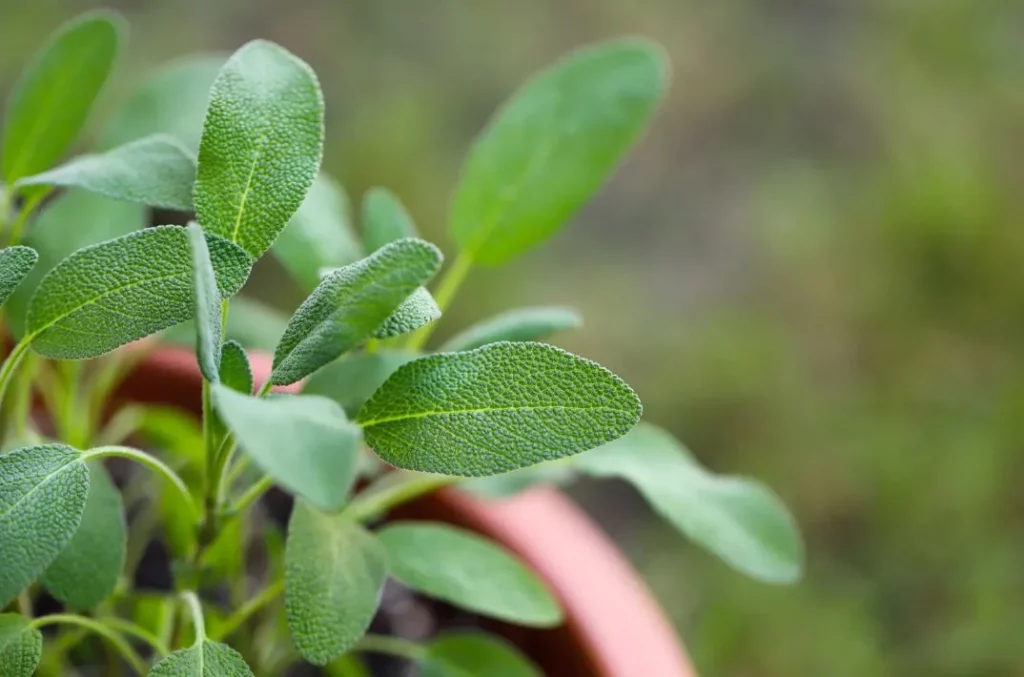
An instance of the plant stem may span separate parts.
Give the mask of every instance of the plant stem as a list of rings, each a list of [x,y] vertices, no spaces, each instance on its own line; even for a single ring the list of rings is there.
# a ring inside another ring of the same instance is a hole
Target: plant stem
[[[195,593],[191,591],[184,591],[181,595],[189,609],[191,615],[195,637],[195,645],[200,645],[206,638],[205,624],[201,604],[199,599]]]
[[[91,449],[83,454],[83,460],[108,457],[119,457],[135,461],[162,475],[176,488],[196,519],[200,518],[200,512],[186,484],[171,468],[158,459],[142,451],[129,447],[117,445],[110,445]]]
[[[92,618],[71,614],[53,614],[34,619],[28,626],[34,629],[38,629],[46,625],[61,624],[78,626],[86,629],[106,639],[112,647],[116,649],[137,674],[147,674],[147,668],[144,661],[123,637],[112,629]]]
[[[0,404],[3,403],[4,396],[10,382],[20,363],[24,357],[30,346],[30,337],[26,337],[16,344],[0,368]]]
[[[229,514],[236,515],[242,513],[263,496],[268,490],[274,486],[274,480],[269,476],[265,476],[248,488],[230,509]]]
[[[254,615],[276,600],[284,592],[284,580],[278,580],[268,586],[258,594],[247,602],[236,612],[217,628],[216,632],[211,635],[210,640],[222,640],[232,635]]]
[[[460,252],[444,274],[434,295],[436,303],[442,312],[448,308],[472,267],[473,261],[472,256],[465,252]],[[414,351],[421,349],[429,339],[437,323],[433,322],[411,334],[405,346],[407,350]]]
[[[407,473],[400,481],[391,483],[376,490],[372,487],[358,495],[342,513],[356,521],[362,522],[387,512],[396,507],[444,486],[457,482],[460,478],[451,476],[415,473]],[[384,477],[390,479],[390,475]]]
[[[21,237],[27,220],[47,195],[49,191],[45,190],[34,194],[27,199],[13,221],[8,236],[7,247],[14,246],[20,243]]]
[[[225,496],[231,483],[230,476],[231,462],[237,447],[237,439],[234,434],[229,433],[221,445],[221,449],[218,453],[219,460],[214,469],[214,475],[216,483],[214,492],[215,500],[214,505],[217,510],[222,510],[225,500]],[[260,398],[265,396],[271,391],[273,384],[269,378],[257,392],[255,397]],[[256,494],[255,499],[258,499],[260,494]],[[264,493],[269,487],[262,489]]]
[[[138,625],[129,621],[116,617],[111,616],[97,619],[100,623],[108,627],[125,635],[129,635],[141,640],[151,646],[154,650],[161,658],[166,656],[171,652],[162,640],[152,633]]]
[[[425,653],[425,648],[418,644],[400,637],[372,634],[366,634],[358,641],[353,649],[355,651],[387,654],[407,659],[416,662],[421,660]]]

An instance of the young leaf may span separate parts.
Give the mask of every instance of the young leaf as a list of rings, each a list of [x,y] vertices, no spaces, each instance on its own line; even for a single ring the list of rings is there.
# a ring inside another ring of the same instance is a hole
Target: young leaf
[[[193,223],[186,228],[190,245],[193,274],[193,294],[195,311],[197,356],[200,369],[205,379],[213,384],[220,380],[221,342],[221,296],[204,234],[200,227]]]
[[[302,204],[287,226],[279,235],[272,248],[274,254],[304,291],[312,290],[320,281],[319,270],[344,266],[363,257],[362,248],[352,231],[349,198],[338,183],[322,173],[314,182]]]
[[[430,243],[414,239],[405,239],[390,244],[366,258],[329,273],[295,313],[275,351],[272,379],[275,384],[286,385],[300,380],[372,336],[404,300],[433,276],[440,265],[442,257],[440,251]]]
[[[254,387],[254,375],[244,347],[238,341],[230,340],[224,343],[221,350],[220,371],[220,381],[227,387],[237,392],[251,395]]]
[[[385,320],[384,324],[374,332],[374,338],[385,339],[409,333],[441,318],[441,311],[430,292],[423,287],[419,287]]]
[[[392,351],[377,351],[379,352],[350,355],[340,360],[333,362],[310,376],[303,388],[303,393],[310,395],[322,395],[339,403],[350,417],[356,416],[366,401],[387,379],[397,368],[417,357],[415,353]]]
[[[0,614],[0,675],[7,677],[32,677],[41,659],[43,639],[39,630],[31,627],[28,618],[15,614]]]
[[[553,234],[607,179],[623,155],[645,128],[666,88],[668,69],[662,48],[645,40],[622,39],[582,49],[530,79],[496,114],[471,150],[453,199],[450,228],[461,249],[477,262],[494,266],[509,261]]]
[[[582,318],[577,311],[569,308],[553,307],[532,307],[509,311],[485,320],[452,337],[439,350],[443,352],[467,351],[492,343],[503,341],[521,342],[542,340],[553,334],[582,326]]]
[[[367,443],[386,461],[399,468],[450,475],[473,476],[492,475],[575,454],[621,437],[638,422],[641,412],[640,400],[622,380],[598,364],[547,345],[535,343],[496,343],[469,352],[429,355],[405,364],[393,373],[362,409],[356,421],[362,425]]]
[[[0,305],[2,305],[31,271],[39,259],[39,255],[34,249],[24,246],[14,246],[0,250]]]
[[[383,548],[377,539],[357,524],[342,516],[324,514],[300,501],[295,506],[290,521],[286,546],[285,605],[289,629],[295,645],[306,660],[317,665],[324,665],[350,650],[365,633],[377,610],[387,573],[387,560]]]
[[[327,510],[339,508],[345,501],[355,477],[357,459],[361,441],[361,429],[349,422],[340,406],[328,399],[315,396],[281,396],[264,399],[247,396],[221,385],[213,389],[215,407],[225,423],[236,435],[242,446],[259,467],[285,488],[305,498],[315,505]]]
[[[315,74],[306,64],[280,46],[258,39],[243,46],[226,63],[214,83],[199,149],[198,168],[194,197],[197,219],[205,229],[243,247],[255,260],[263,254],[299,208],[317,173],[321,160],[323,140],[323,100]]]
[[[664,430],[649,424],[641,424],[627,436],[575,458],[573,463],[585,472],[602,477],[620,477],[631,482],[647,500],[652,508],[676,528],[735,568],[755,578],[772,583],[792,583],[801,576],[803,549],[797,527],[785,507],[771,491],[759,483],[741,478],[716,476],[701,467],[683,446]]]
[[[149,673],[149,677],[253,677],[253,673],[240,654],[225,644],[208,640],[204,640],[188,648],[176,651],[157,663]]]
[[[127,529],[121,495],[100,461],[88,464],[90,480],[88,495],[80,525],[64,549],[41,576],[41,582],[56,599],[74,608],[91,609],[106,599],[114,590],[123,569],[126,549]]]
[[[43,356],[60,359],[79,359],[95,357],[189,318],[194,314],[192,258],[186,230],[176,226],[164,226],[140,231],[75,252],[56,267],[42,280],[31,301],[28,313],[28,331],[33,340],[33,349]],[[248,276],[252,261],[242,249],[211,235],[208,242],[222,297],[236,293]]]
[[[52,166],[63,154],[75,139],[86,120],[89,112],[112,67],[117,52],[124,21],[119,15],[109,11],[87,12],[61,27],[33,58],[31,64],[14,87],[8,100],[3,137],[4,144],[2,161],[3,177],[9,184]]]
[[[476,632],[450,632],[442,635],[430,644],[420,666],[421,677],[476,677],[480,675],[491,677],[543,677],[543,673],[513,645],[500,638]]]
[[[540,580],[511,554],[499,546],[471,532],[438,523],[418,522],[396,522],[388,525],[376,535],[385,548],[394,578],[419,592],[480,614],[520,625],[548,628],[562,622],[562,613],[558,603]]]
[[[89,473],[79,451],[61,443],[22,448],[0,456],[0,550],[0,608],[4,607],[25,587],[31,583],[62,551],[79,526],[89,493]]]
[[[389,243],[403,238],[418,237],[416,228],[410,216],[398,198],[390,191],[384,188],[371,188],[364,197],[362,213],[363,239],[366,250],[371,253]]]

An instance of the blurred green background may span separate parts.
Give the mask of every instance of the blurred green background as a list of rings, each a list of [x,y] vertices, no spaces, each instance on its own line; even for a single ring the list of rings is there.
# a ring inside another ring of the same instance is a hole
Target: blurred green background
[[[710,468],[763,478],[792,506],[808,540],[808,576],[797,588],[771,588],[746,580],[660,526],[624,486],[592,483],[574,490],[629,552],[674,619],[702,674],[735,677],[810,675],[976,676],[1024,674],[1024,491],[1024,230],[1014,215],[1024,212],[1024,86],[1024,2],[781,0],[587,0],[492,2],[369,0],[106,2],[126,13],[133,27],[128,47],[94,120],[93,129],[159,63],[186,52],[231,50],[254,36],[278,41],[311,63],[323,81],[328,112],[326,167],[358,198],[368,186],[385,185],[401,195],[425,234],[446,247],[445,210],[462,156],[490,113],[526,76],[576,45],[626,32],[652,36],[667,46],[675,70],[672,91],[653,128],[612,182],[551,245],[506,267],[476,272],[439,331],[442,336],[468,321],[523,302],[577,305],[586,317],[586,328],[558,343],[607,364],[640,391],[649,418],[676,432]],[[0,93],[5,93],[27,57],[59,22],[96,3],[70,0],[0,0]],[[300,297],[277,284],[275,301],[289,307]]]

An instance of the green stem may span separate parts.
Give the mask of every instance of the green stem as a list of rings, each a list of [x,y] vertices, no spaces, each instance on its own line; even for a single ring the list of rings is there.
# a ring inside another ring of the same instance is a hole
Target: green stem
[[[218,511],[223,507],[227,491],[231,484],[230,472],[232,460],[237,448],[237,438],[230,432],[222,444],[218,454],[218,462],[214,469],[214,475],[216,482],[214,494],[215,498],[214,505]],[[257,392],[255,397],[260,398],[265,396],[271,391],[273,384],[269,378]]]
[[[19,440],[24,440],[28,437],[29,420],[31,416],[31,410],[35,364],[34,356],[30,353],[23,368],[15,381],[14,400],[11,410],[11,424]]]
[[[152,633],[138,625],[129,621],[116,617],[105,617],[97,620],[102,624],[112,629],[125,635],[129,635],[141,640],[151,646],[156,653],[162,658],[169,654],[170,650],[162,640]]]
[[[245,491],[228,511],[232,515],[236,515],[240,514],[246,510],[263,496],[268,490],[274,486],[274,480],[269,476],[264,476]]]
[[[110,628],[94,619],[72,614],[53,614],[34,619],[29,625],[32,629],[38,629],[47,625],[61,624],[78,626],[86,629],[106,639],[112,647],[116,649],[137,674],[147,674],[147,668],[145,663],[142,659],[121,635]]]
[[[210,639],[218,641],[229,637],[257,613],[276,600],[284,592],[284,580],[279,580],[267,587],[257,595],[251,599],[217,628],[215,632],[211,635]]]
[[[20,363],[24,357],[30,346],[30,337],[26,337],[16,344],[0,368],[0,404],[2,404],[6,391],[10,382]]]
[[[362,522],[385,513],[398,506],[445,486],[460,481],[458,477],[440,475],[407,473],[400,481],[390,483],[376,490],[372,487],[357,496],[342,513],[354,520]],[[390,475],[384,479],[392,479]]]
[[[436,303],[442,312],[447,310],[473,265],[473,260],[471,255],[465,252],[460,252],[446,271],[441,280],[434,295]],[[420,350],[426,344],[438,322],[434,322],[427,325],[410,335],[405,347],[411,351]]]
[[[425,653],[425,648],[417,643],[400,637],[371,634],[366,634],[358,641],[353,649],[355,651],[388,654],[416,662],[421,661]]]
[[[181,595],[190,611],[195,635],[195,645],[200,645],[206,638],[205,624],[201,604],[199,599],[195,593],[191,591],[185,591]]]
[[[164,476],[171,485],[175,487],[191,511],[194,518],[199,519],[200,513],[186,484],[171,468],[158,459],[142,451],[129,447],[117,445],[92,448],[82,455],[85,460],[108,457],[119,457],[135,461]]]
[[[36,193],[28,198],[20,210],[12,223],[6,247],[14,246],[20,243],[21,237],[26,223],[31,215],[42,202],[49,190]]]

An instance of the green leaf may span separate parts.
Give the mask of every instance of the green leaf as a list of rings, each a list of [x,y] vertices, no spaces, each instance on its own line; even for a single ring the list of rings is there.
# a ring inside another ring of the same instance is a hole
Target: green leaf
[[[582,318],[577,311],[569,308],[555,307],[532,307],[509,311],[485,320],[454,336],[441,347],[441,352],[454,352],[471,350],[492,343],[503,341],[539,341],[559,332],[582,327]]]
[[[109,74],[117,52],[124,23],[121,16],[108,10],[84,14],[61,27],[33,58],[29,66],[12,90],[5,115],[3,160],[3,175],[8,184],[48,168],[60,158],[78,135],[86,120],[93,103]]]
[[[368,399],[387,379],[399,367],[417,357],[415,353],[392,351],[380,351],[347,356],[326,366],[312,375],[303,387],[303,393],[313,395],[322,395],[339,403],[350,417],[355,417]]]
[[[151,206],[187,211],[192,209],[192,190],[196,170],[195,159],[181,143],[169,136],[155,135],[129,143],[102,154],[85,155],[53,169],[21,179],[15,187],[36,186],[79,188],[115,199]]]
[[[194,313],[192,258],[186,230],[175,226],[164,226],[140,231],[75,252],[56,267],[42,280],[30,304],[28,315],[28,329],[34,350],[43,356],[60,359],[79,359],[95,357],[192,317]],[[236,293],[246,279],[252,263],[245,251],[213,235],[208,241],[222,296],[226,297]]]
[[[267,250],[301,205],[317,174],[321,159],[323,142],[323,100],[315,74],[305,63],[281,47],[258,39],[243,46],[226,63],[213,85],[198,156],[199,163],[194,196],[197,219],[205,229],[243,247],[257,259]]]
[[[275,384],[286,385],[300,380],[360,344],[380,328],[397,307],[420,286],[429,280],[440,266],[442,255],[432,244],[417,239],[405,239],[390,244],[366,258],[329,273],[295,313],[275,351],[272,379]]]
[[[664,430],[649,424],[641,424],[629,435],[574,459],[575,465],[584,471],[599,477],[620,477],[631,482],[647,500],[651,507],[676,528],[735,568],[755,578],[772,583],[792,583],[802,575],[803,548],[795,522],[779,499],[763,485],[743,478],[717,476],[702,468],[683,446]]]
[[[208,640],[204,640],[188,648],[176,651],[157,663],[149,673],[150,677],[253,677],[253,673],[240,654],[225,644]]]
[[[396,522],[388,525],[377,534],[386,551],[393,575],[399,581],[419,592],[480,614],[517,624],[538,627],[550,627],[562,622],[561,609],[543,583],[523,564],[503,548],[471,532],[439,523],[419,522]]]
[[[629,147],[635,142],[651,118],[667,86],[668,68],[662,48],[643,39],[621,39],[581,49],[531,79],[498,111],[471,149],[452,203],[450,229],[462,250],[478,263],[499,265],[525,252],[557,231],[607,179]]]
[[[32,677],[41,659],[43,639],[39,630],[31,627],[29,619],[16,614],[0,614],[0,673],[5,677]]]
[[[220,381],[227,387],[240,393],[252,394],[254,386],[254,376],[245,349],[238,341],[230,340],[223,344],[221,351],[220,372]]]
[[[384,324],[374,332],[374,338],[385,339],[409,333],[439,319],[442,313],[430,292],[423,287],[419,287],[385,320]]]
[[[317,396],[280,396],[263,399],[247,396],[223,386],[215,386],[213,390],[215,407],[227,426],[235,433],[242,446],[260,468],[285,488],[305,498],[318,507],[334,510],[344,503],[355,477],[356,465],[361,442],[361,432],[358,426],[349,423],[341,407],[333,401]]]
[[[80,609],[92,609],[113,593],[123,569],[126,551],[127,529],[121,495],[100,461],[88,463],[90,480],[88,495],[80,525],[64,549],[41,576],[41,582],[56,599],[72,607]]]
[[[89,493],[89,472],[80,452],[66,445],[50,444],[22,448],[0,456],[0,544],[0,608],[4,607],[40,574],[60,554],[79,526]]]
[[[404,238],[418,237],[417,229],[407,211],[397,197],[389,190],[380,187],[371,189],[364,195],[362,213],[363,239],[366,250],[371,253],[391,242]]]
[[[543,673],[513,645],[501,638],[476,632],[450,632],[442,635],[429,645],[421,665],[421,677],[476,677],[483,675],[490,677],[543,677]]]
[[[151,74],[135,92],[118,109],[105,125],[100,144],[102,148],[109,149],[152,134],[167,134],[180,141],[194,154],[198,149],[212,85],[226,60],[226,56],[203,55],[180,58],[166,64]]]
[[[347,265],[363,257],[362,247],[352,232],[349,198],[339,184],[322,173],[314,182],[301,206],[274,243],[272,250],[274,254],[304,291],[312,290],[320,281],[319,270]]]
[[[435,354],[402,365],[367,402],[356,419],[363,427],[367,443],[386,461],[399,468],[450,475],[481,476],[497,474],[576,454],[623,436],[638,422],[641,412],[640,400],[622,380],[600,365],[548,345],[533,343],[496,343],[468,352]]]
[[[324,514],[300,501],[296,503],[290,522],[286,546],[285,603],[289,629],[295,645],[306,660],[317,665],[325,665],[349,651],[365,633],[376,612],[387,573],[387,560],[383,548],[377,539],[357,524],[342,516]]]
[[[193,273],[193,286],[196,329],[196,346],[198,362],[204,378],[213,384],[220,381],[221,342],[221,297],[215,273],[203,231],[198,225],[193,223],[186,228],[190,245]]]
[[[14,246],[0,250],[0,304],[4,303],[31,271],[39,259],[39,255],[34,249],[24,246]]]
[[[272,352],[283,334],[288,322],[288,317],[276,309],[249,297],[240,295],[233,298],[230,305],[227,324],[224,330],[225,338],[235,340],[251,349]],[[194,322],[189,321],[175,326],[165,331],[161,336],[162,340],[186,346],[194,345],[196,331]]]

